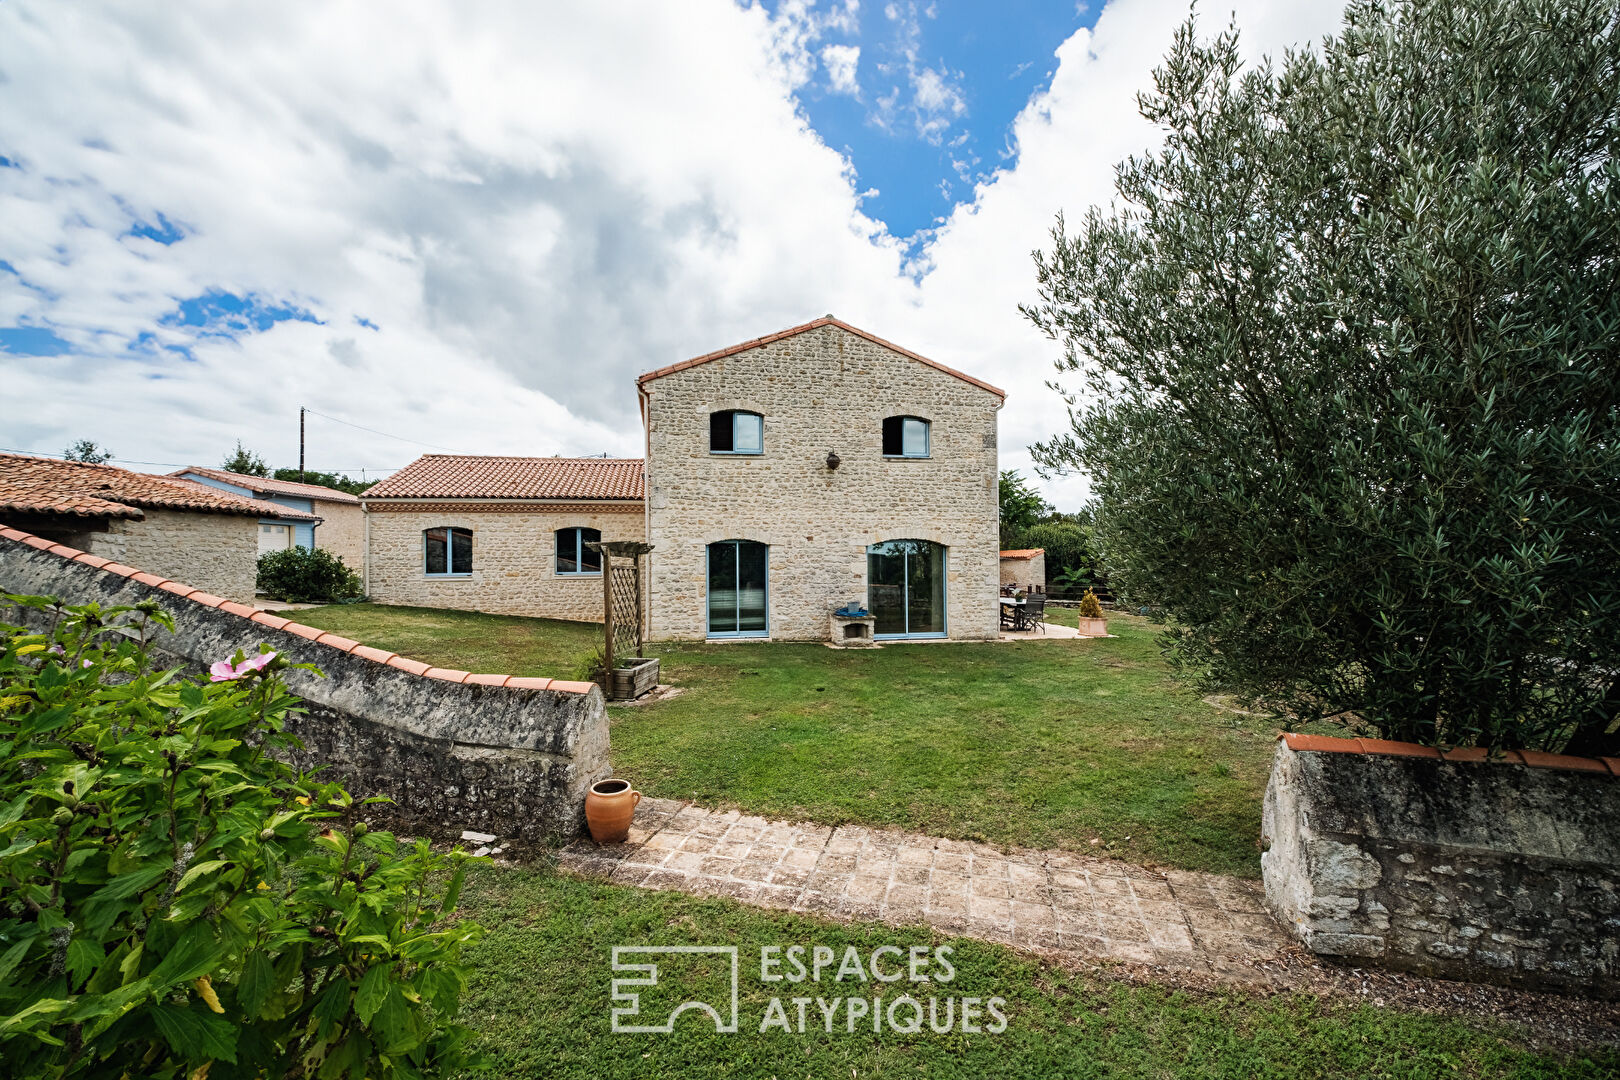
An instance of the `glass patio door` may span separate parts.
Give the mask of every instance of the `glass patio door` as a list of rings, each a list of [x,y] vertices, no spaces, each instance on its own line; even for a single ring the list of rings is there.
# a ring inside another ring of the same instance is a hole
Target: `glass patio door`
[[[709,637],[762,637],[767,635],[767,545],[751,541],[727,540],[708,545],[707,594],[707,632]]]
[[[946,583],[946,547],[922,540],[893,540],[868,547],[868,606],[875,618],[875,636],[879,638],[945,637]]]

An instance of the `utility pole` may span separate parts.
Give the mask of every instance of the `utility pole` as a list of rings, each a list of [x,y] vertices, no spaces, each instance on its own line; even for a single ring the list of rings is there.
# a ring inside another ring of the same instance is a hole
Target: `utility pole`
[[[299,476],[300,482],[304,482],[305,478],[305,408],[300,406],[300,443],[299,466]]]

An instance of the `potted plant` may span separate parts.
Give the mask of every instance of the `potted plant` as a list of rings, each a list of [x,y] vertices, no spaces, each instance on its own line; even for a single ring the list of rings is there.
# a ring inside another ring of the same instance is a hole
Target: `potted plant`
[[[1088,588],[1081,600],[1078,612],[1078,628],[1080,635],[1088,637],[1106,637],[1108,633],[1103,610],[1100,603],[1093,590]]]

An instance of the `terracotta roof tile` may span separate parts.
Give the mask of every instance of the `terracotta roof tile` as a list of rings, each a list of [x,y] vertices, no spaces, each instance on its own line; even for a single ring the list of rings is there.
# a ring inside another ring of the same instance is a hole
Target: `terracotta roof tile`
[[[1015,549],[1001,550],[999,557],[1002,559],[1031,559],[1038,555],[1044,555],[1044,549],[1038,548],[1036,549]]]
[[[0,510],[101,517],[105,516],[141,520],[144,508],[265,516],[265,504],[190,481],[129,471],[121,468],[26,455],[0,454]],[[315,516],[279,506],[275,515],[317,520]]]
[[[224,470],[202,467],[189,467],[169,473],[170,477],[184,477],[188,474],[199,475],[245,488],[251,491],[269,494],[316,499],[359,505],[359,496],[320,485],[272,479],[236,473]]]
[[[364,493],[364,498],[465,498],[510,499],[639,500],[643,497],[643,463],[641,459],[565,458],[446,455],[425,455]]]
[[[1001,389],[883,339],[828,315],[810,322],[696,357],[642,374],[637,380],[638,388],[651,381],[704,363],[777,342],[811,330],[833,326],[976,386],[1002,398],[1007,395]]]

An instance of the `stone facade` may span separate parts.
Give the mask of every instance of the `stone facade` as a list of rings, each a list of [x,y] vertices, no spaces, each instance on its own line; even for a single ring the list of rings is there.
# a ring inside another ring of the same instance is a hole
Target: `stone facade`
[[[359,504],[312,499],[314,513],[322,517],[323,521],[315,530],[316,546],[340,557],[348,568],[364,577],[366,556],[365,515]]]
[[[830,613],[847,600],[867,601],[867,545],[898,539],[921,539],[946,546],[946,634],[957,639],[993,639],[997,633],[996,595],[998,578],[997,417],[1003,398],[987,388],[831,323],[806,329],[698,363],[642,377],[647,438],[647,539],[650,543],[650,634],[655,640],[705,638],[707,544],[732,538],[768,544],[768,636],[778,640],[826,640]],[[709,450],[710,413],[744,409],[764,416],[762,455],[716,455]],[[913,459],[883,456],[882,421],[902,414],[930,421],[930,457]],[[829,451],[842,459],[836,469],[827,468]]]
[[[1279,743],[1264,806],[1263,874],[1269,908],[1312,952],[1429,975],[1620,996],[1620,780],[1603,761],[1540,755],[1550,767],[1467,759],[1483,752],[1454,752],[1451,761],[1430,748],[1378,743],[1366,754],[1334,745],[1358,741],[1291,735]]]
[[[559,575],[556,571],[555,532],[563,528],[582,527],[598,529],[604,541],[642,540],[646,529],[640,501],[589,503],[496,502],[488,501],[366,501],[366,526],[368,530],[367,593],[374,601],[387,604],[450,608],[504,614],[600,622],[603,614],[603,585],[601,575]],[[473,532],[472,573],[467,578],[429,577],[424,572],[424,530],[436,527],[466,528]]]
[[[257,518],[246,515],[146,508],[141,520],[64,515],[8,514],[0,522],[34,534],[167,579],[181,580],[220,597],[250,604],[254,597],[258,555]]]

